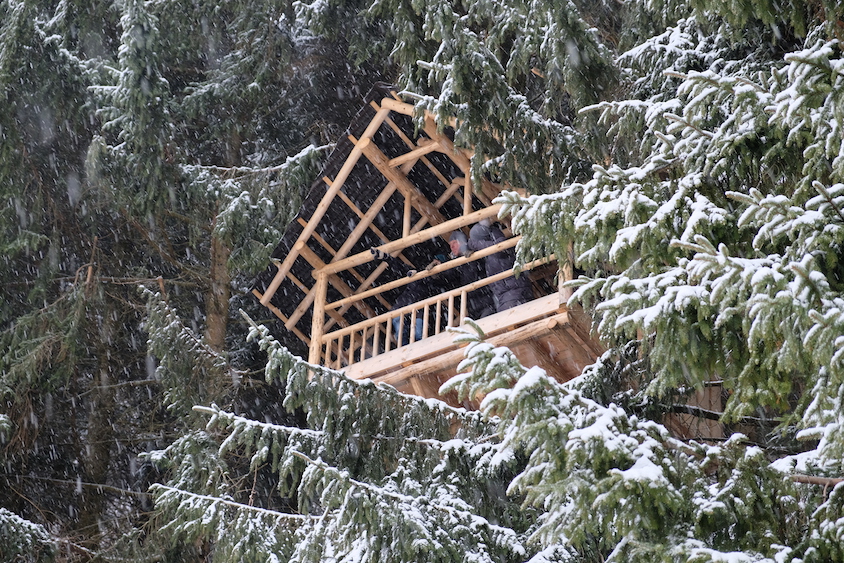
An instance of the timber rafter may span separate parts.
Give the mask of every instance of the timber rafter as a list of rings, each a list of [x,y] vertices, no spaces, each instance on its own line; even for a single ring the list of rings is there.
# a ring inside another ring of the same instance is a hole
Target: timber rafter
[[[446,252],[449,233],[454,229],[466,229],[481,218],[495,215],[498,207],[489,205],[499,191],[490,181],[473,190],[469,159],[436,125],[430,115],[425,116],[424,129],[418,130],[413,123],[414,107],[402,101],[391,91],[380,90],[384,95],[369,102],[367,115],[359,117],[347,136],[348,143],[341,143],[332,155],[335,172],[328,170],[314,186],[309,197],[315,202],[297,217],[298,234],[286,234],[287,245],[276,249],[274,271],[263,276],[265,285],[255,287],[261,303],[268,306],[303,341],[313,320],[313,308],[317,293],[318,271],[326,274],[324,285],[330,301],[347,299],[347,305],[327,311],[326,328],[336,325],[345,326],[389,308],[390,302],[384,291],[372,292],[373,288],[394,282],[394,278],[386,277],[386,265],[373,263],[367,249],[377,247],[396,256],[407,265],[408,270],[422,268],[435,251]],[[414,244],[426,247],[408,255],[406,249]],[[362,187],[368,197],[356,197]],[[394,222],[392,226],[383,223],[385,217]],[[354,298],[361,293],[371,297]],[[431,238],[438,238],[440,242],[433,244]]]

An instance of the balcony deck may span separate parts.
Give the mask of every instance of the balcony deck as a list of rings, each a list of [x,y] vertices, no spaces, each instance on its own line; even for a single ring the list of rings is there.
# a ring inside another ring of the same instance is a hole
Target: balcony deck
[[[555,293],[476,321],[486,335],[488,342],[496,346],[508,346],[525,365],[539,365],[560,381],[566,381],[580,374],[583,368],[592,363],[602,351],[589,336],[588,321],[580,311],[572,311],[560,302],[560,295]],[[399,390],[426,397],[439,397],[438,390],[442,383],[457,373],[457,366],[463,358],[465,344],[454,344],[455,332],[447,331],[344,367],[345,374],[354,379],[367,379],[392,385]]]

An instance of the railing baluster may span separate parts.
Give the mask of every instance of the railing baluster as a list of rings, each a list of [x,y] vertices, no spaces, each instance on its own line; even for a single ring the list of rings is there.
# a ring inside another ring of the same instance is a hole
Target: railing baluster
[[[403,336],[405,329],[405,314],[401,314],[399,317],[398,329],[395,336],[396,340],[396,348],[401,347],[403,344],[402,339],[403,341]]]
[[[436,303],[435,334],[440,334],[442,326],[442,306],[443,300],[439,299]]]
[[[385,345],[385,352],[390,351],[390,346],[392,338],[392,319],[387,317],[386,322]]]
[[[415,328],[417,319],[417,310],[412,310],[409,325],[409,341],[412,345],[416,340],[416,332]]]
[[[373,342],[372,357],[378,356],[379,352],[379,344],[380,328],[380,324],[376,324],[374,327]]]
[[[426,304],[423,311],[423,320],[422,339],[429,337],[429,327],[430,305]]]
[[[339,369],[340,367],[341,360],[342,342],[345,338],[345,336],[341,336],[337,342],[337,348],[334,361],[331,366],[335,369]]]
[[[459,324],[462,324],[463,320],[467,317],[467,312],[468,296],[467,291],[463,290],[460,295],[460,317],[458,320]]]
[[[453,327],[452,321],[454,313],[454,294],[450,294],[448,300],[448,308],[447,327]]]
[[[330,364],[329,364],[332,369],[338,369],[339,357],[340,356],[339,351],[341,347],[341,342],[344,336],[340,336],[337,340],[337,352],[332,360],[329,353],[329,360]]]

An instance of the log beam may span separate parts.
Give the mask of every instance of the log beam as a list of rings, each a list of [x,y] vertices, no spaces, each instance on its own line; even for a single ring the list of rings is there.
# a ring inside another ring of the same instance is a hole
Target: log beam
[[[359,149],[353,147],[352,151],[318,205],[314,213],[308,221],[308,226],[300,234],[293,249],[285,258],[260,301],[263,305],[267,305],[290,270],[298,255],[294,248],[300,242],[304,244],[317,227],[336,195],[340,190],[362,154]],[[376,114],[361,136],[364,140],[372,137],[390,113],[391,109],[382,107]]]
[[[379,249],[389,254],[393,254],[417,243],[439,236],[445,235],[462,227],[473,224],[485,218],[496,216],[502,207],[499,203],[490,207],[438,224],[412,234],[405,238],[382,245]],[[373,260],[371,253],[366,251],[348,257],[342,260],[328,264],[325,268],[327,273],[335,273]]]
[[[391,182],[395,184],[404,197],[410,200],[413,206],[432,224],[444,223],[446,219],[432,203],[428,201],[418,188],[411,183],[404,174],[388,165],[389,160],[383,152],[369,139],[358,140],[350,136],[351,140],[356,147],[360,147],[364,156]]]

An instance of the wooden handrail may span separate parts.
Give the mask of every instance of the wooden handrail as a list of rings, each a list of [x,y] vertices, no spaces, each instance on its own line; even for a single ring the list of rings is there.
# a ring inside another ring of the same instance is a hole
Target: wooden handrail
[[[377,248],[388,254],[393,254],[408,247],[453,231],[465,226],[476,223],[483,219],[497,215],[501,207],[500,203],[474,212],[470,214],[453,219],[414,233],[407,237],[392,241]],[[330,274],[339,272],[373,260],[372,254],[368,251],[364,251],[339,261],[330,263],[318,270]],[[316,269],[313,276],[316,277]]]
[[[512,270],[508,270],[463,286],[406,306],[377,316],[347,327],[326,334],[321,337],[323,345],[331,340],[346,336],[353,332],[376,325],[382,322],[418,309],[435,304],[449,298],[458,296],[464,292],[468,293],[477,289],[513,275]],[[523,267],[523,271],[527,271],[555,260],[555,254],[548,257],[532,261]]]
[[[397,279],[380,286],[352,295],[330,303],[326,304],[326,310],[333,310],[348,304],[373,296],[378,295],[393,289],[437,274],[441,272],[455,268],[467,263],[478,260],[505,249],[515,246],[521,236],[517,236],[477,252],[472,253],[469,257],[463,256],[453,259],[434,267],[430,270],[423,270],[411,277],[406,277]]]

